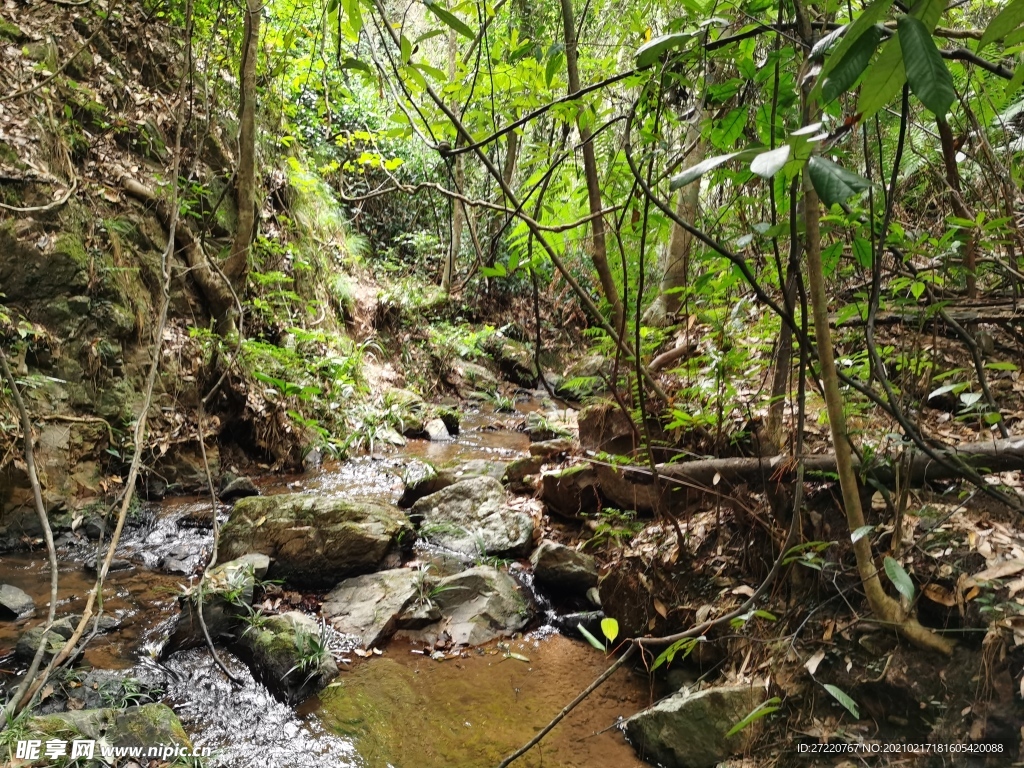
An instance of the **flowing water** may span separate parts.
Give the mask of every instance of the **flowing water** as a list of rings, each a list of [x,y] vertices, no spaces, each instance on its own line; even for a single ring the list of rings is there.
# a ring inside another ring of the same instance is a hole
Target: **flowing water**
[[[468,651],[439,662],[400,641],[391,642],[382,655],[365,660],[347,653],[337,681],[296,709],[278,701],[250,675],[248,667],[224,650],[220,656],[242,685],[228,681],[205,649],[179,652],[162,663],[155,662],[172,622],[177,596],[191,577],[163,572],[169,566],[187,572],[205,557],[210,543],[209,531],[188,522],[209,513],[209,500],[178,499],[148,506],[128,530],[117,555],[127,567],[110,573],[104,591],[104,613],[119,619],[119,630],[95,638],[85,651],[85,662],[95,667],[162,677],[167,702],[174,708],[196,746],[214,747],[213,766],[284,768],[330,766],[368,768],[485,768],[527,741],[603,670],[610,661],[593,649],[541,625],[526,636]],[[507,427],[515,420],[483,412],[465,415],[458,440],[442,443],[414,440],[396,453],[326,464],[317,474],[268,478],[259,485],[264,493],[298,492],[337,495],[369,495],[396,501],[401,492],[400,469],[413,457],[444,465],[476,460],[508,461],[526,454],[528,437]],[[615,725],[652,701],[646,680],[623,668],[516,765],[533,767],[627,768],[642,765]],[[84,541],[62,548],[58,615],[80,611],[95,576],[85,565],[95,557],[94,545]],[[16,585],[32,596],[41,615],[50,597],[46,555],[36,552],[0,556],[0,582]],[[11,653],[20,633],[39,619],[0,623],[0,669],[16,671]]]

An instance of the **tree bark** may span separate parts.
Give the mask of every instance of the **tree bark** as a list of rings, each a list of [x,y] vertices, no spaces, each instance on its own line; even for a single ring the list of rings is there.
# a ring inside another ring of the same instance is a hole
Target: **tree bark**
[[[257,61],[259,38],[260,17],[262,6],[259,0],[247,0],[244,15],[244,30],[240,68],[239,117],[239,154],[236,178],[236,193],[238,222],[229,257],[222,270],[235,285],[243,284],[248,273],[250,245],[254,235],[256,212],[255,151],[255,121]]]
[[[674,316],[682,307],[681,290],[688,284],[690,269],[690,256],[694,239],[690,232],[673,222],[669,244],[664,256],[659,294],[644,314],[643,323],[650,326],[665,327],[674,323]],[[706,141],[701,137],[700,124],[703,119],[703,110],[698,109],[687,130],[685,145],[694,147],[683,164],[683,171],[702,161],[706,153]],[[698,211],[700,184],[699,180],[679,190],[676,205],[676,212],[680,219],[689,222],[695,222]]]
[[[612,324],[617,333],[622,333],[624,326],[624,309],[608,262],[604,220],[599,214],[602,209],[602,201],[596,159],[591,130],[577,117],[577,125],[581,140],[589,207],[592,216],[592,259],[605,295],[612,312]],[[562,13],[569,94],[580,91],[580,82],[578,73],[574,15],[571,0],[560,0]]]

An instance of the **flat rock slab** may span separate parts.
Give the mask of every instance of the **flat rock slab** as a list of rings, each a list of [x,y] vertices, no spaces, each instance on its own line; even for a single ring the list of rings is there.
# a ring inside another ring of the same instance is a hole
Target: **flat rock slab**
[[[532,611],[515,580],[506,573],[490,566],[479,566],[440,580],[430,593],[430,603],[443,615],[440,620],[416,632],[402,633],[410,639],[433,643],[446,632],[454,645],[476,646],[498,638],[507,637],[522,629],[532,617]]]
[[[625,727],[627,737],[644,760],[670,768],[713,768],[731,755],[742,752],[753,734],[753,728],[749,727],[727,739],[726,734],[765,700],[765,691],[763,685],[738,685],[709,688],[698,692],[682,691],[627,719]]]
[[[420,522],[420,535],[432,543],[471,557],[486,555],[520,555],[529,550],[535,524],[530,516],[508,506],[504,489],[499,481],[488,475],[463,480],[417,501],[410,510],[411,517]]]
[[[398,619],[407,608],[415,602],[426,577],[424,572],[406,568],[400,568],[351,578],[342,582],[325,597],[320,610],[338,632],[360,637],[363,647],[369,648],[387,640],[397,627]]]
[[[284,579],[296,587],[331,588],[343,577],[376,569],[389,553],[403,544],[412,543],[412,527],[405,515],[396,507],[375,501],[335,497],[321,497],[304,494],[284,494],[243,498],[238,501],[221,533],[221,556],[227,559],[258,552],[270,557],[269,578]]]

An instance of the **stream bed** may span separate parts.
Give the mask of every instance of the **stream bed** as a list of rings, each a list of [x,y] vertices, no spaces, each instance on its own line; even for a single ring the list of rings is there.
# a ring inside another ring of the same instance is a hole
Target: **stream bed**
[[[493,765],[528,740],[607,667],[609,660],[588,645],[563,636],[539,621],[527,635],[433,659],[418,648],[396,639],[371,659],[341,653],[340,675],[329,687],[295,708],[279,702],[234,655],[221,649],[220,656],[242,685],[230,683],[205,649],[182,651],[157,661],[174,619],[177,596],[196,577],[184,574],[208,556],[210,530],[188,522],[209,513],[209,499],[179,498],[146,505],[127,530],[117,554],[124,567],[109,574],[103,594],[104,614],[118,619],[118,630],[97,636],[85,650],[84,663],[98,669],[122,670],[125,676],[155,680],[196,746],[214,748],[207,765],[231,767],[350,766],[364,768],[482,768]],[[458,438],[441,444],[412,439],[405,447],[381,456],[328,462],[315,474],[257,479],[263,494],[294,492],[329,495],[371,496],[394,503],[402,492],[401,467],[418,457],[443,466],[478,460],[509,461],[526,454],[530,440],[496,415],[485,411],[466,414]],[[516,765],[626,768],[643,765],[615,725],[653,701],[647,679],[623,668]],[[18,622],[0,622],[0,670],[17,672],[12,652],[20,633],[39,622],[48,601],[49,581],[45,552],[28,552],[0,556],[0,581],[24,589],[37,603],[36,617]],[[85,540],[62,547],[58,615],[80,612],[95,576],[87,566],[95,556],[95,545]],[[220,505],[219,516],[225,520],[230,507]]]

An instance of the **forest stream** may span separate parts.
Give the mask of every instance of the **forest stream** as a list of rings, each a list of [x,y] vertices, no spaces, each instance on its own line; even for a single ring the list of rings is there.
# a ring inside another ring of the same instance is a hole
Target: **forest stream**
[[[156,661],[175,621],[177,599],[187,578],[157,569],[170,559],[183,569],[193,568],[212,542],[211,530],[189,523],[210,508],[208,499],[191,497],[148,503],[124,535],[104,593],[104,613],[118,620],[118,630],[95,637],[83,655],[93,669],[122,670],[125,677],[156,681],[196,747],[213,747],[212,766],[363,766],[367,768],[493,765],[523,743],[604,670],[607,660],[586,644],[563,636],[542,620],[532,622],[526,634],[434,660],[406,641],[392,640],[380,656],[363,659],[352,653],[353,644],[338,633],[331,643],[342,674],[332,685],[295,708],[278,701],[228,650],[217,651],[241,686],[227,680],[206,649],[185,650]],[[474,460],[509,461],[527,454],[528,436],[510,430],[487,409],[465,415],[459,436],[450,442],[411,441],[395,453],[325,463],[319,471],[299,476],[258,478],[257,483],[263,494],[290,492],[398,499],[402,485],[395,477],[407,459],[427,459],[439,466],[457,466]],[[624,669],[525,759],[524,765],[611,767],[642,765],[615,725],[650,703],[648,682]],[[95,576],[92,564],[94,542],[61,547],[59,614],[80,611]],[[47,603],[49,583],[45,552],[10,553],[0,558],[0,581],[22,588],[41,606]],[[17,636],[38,619],[0,624],[0,644],[8,670]],[[413,555],[449,572],[466,567],[457,559],[418,543]],[[520,563],[510,568],[530,590],[530,575]],[[230,507],[219,503],[219,516],[226,521]],[[537,408],[533,401],[518,406],[523,412]]]

